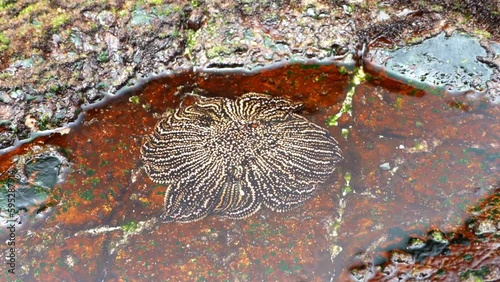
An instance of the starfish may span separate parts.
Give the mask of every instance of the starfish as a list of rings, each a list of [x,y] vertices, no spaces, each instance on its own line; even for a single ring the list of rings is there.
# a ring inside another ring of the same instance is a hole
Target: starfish
[[[141,149],[141,158],[146,172],[153,181],[168,186],[165,195],[164,209],[161,219],[166,222],[192,222],[213,214],[232,219],[243,219],[256,213],[263,205],[274,211],[284,212],[302,204],[313,195],[318,186],[324,183],[342,157],[337,141],[324,129],[296,113],[303,106],[284,99],[256,93],[248,93],[234,99],[218,97],[213,98],[199,97],[195,103],[186,107],[181,107],[157,123],[153,133],[147,137]]]

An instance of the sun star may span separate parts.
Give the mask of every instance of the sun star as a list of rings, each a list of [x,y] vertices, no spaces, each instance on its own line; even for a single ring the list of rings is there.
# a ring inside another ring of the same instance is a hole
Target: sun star
[[[257,93],[248,93],[234,99],[201,97],[192,105],[178,109],[157,124],[153,133],[148,137],[141,149],[141,156],[146,172],[153,181],[167,186],[164,205],[164,211],[161,217],[163,221],[189,222],[198,220],[212,214],[233,219],[240,219],[248,217],[258,211],[262,205],[279,212],[287,211],[302,204],[313,195],[318,186],[324,183],[342,157],[341,152],[335,139],[326,130],[295,113],[302,106],[285,99]]]

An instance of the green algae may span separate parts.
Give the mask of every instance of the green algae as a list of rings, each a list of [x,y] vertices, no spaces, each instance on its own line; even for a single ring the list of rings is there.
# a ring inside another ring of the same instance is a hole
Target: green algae
[[[79,196],[83,199],[88,201],[92,201],[95,197],[93,193],[93,190],[87,190],[87,191],[80,193],[79,192]]]
[[[194,48],[196,44],[197,40],[197,33],[193,30],[189,29],[188,31],[187,29],[187,40],[185,49],[184,54],[188,56],[191,59],[193,59],[192,51]]]
[[[158,5],[162,4],[164,2],[161,0],[147,0],[147,1],[149,4]]]
[[[137,222],[131,221],[124,224],[122,227],[123,230],[128,233],[132,233],[138,229],[138,225]]]
[[[336,114],[325,121],[328,127],[334,126],[338,126],[338,121],[342,115],[347,114],[352,117],[352,107],[353,97],[356,90],[356,86],[366,81],[368,77],[365,73],[362,67],[356,69],[352,78],[350,82],[350,87],[342,104],[341,110]]]
[[[70,21],[71,17],[68,14],[62,13],[58,15],[54,17],[53,17],[50,23],[52,27],[52,30],[55,32],[59,31],[60,26],[61,27]]]
[[[130,102],[136,105],[140,104],[140,100],[139,97],[134,95],[134,96],[129,97],[129,102]]]
[[[9,48],[10,43],[10,39],[2,32],[0,32],[0,52],[4,51]]]
[[[12,0],[1,0],[0,3],[0,11],[3,11],[8,10],[14,7],[16,3],[16,1]]]
[[[350,172],[346,172],[344,176],[345,184],[343,188],[342,189],[342,195],[344,196],[348,194],[349,193],[353,192],[353,190],[350,184],[352,177]]]
[[[108,51],[101,51],[97,56],[97,60],[98,62],[103,63],[109,61]]]
[[[462,273],[460,273],[460,278],[464,281],[485,281],[484,279],[490,272],[490,270],[487,266],[483,266],[479,269],[470,269]]]
[[[207,50],[207,58],[208,58],[212,59],[222,55],[229,54],[231,54],[231,50],[226,46],[222,45],[217,45]]]

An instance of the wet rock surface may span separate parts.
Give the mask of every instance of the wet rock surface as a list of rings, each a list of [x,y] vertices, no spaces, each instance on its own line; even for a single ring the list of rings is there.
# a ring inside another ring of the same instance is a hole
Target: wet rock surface
[[[64,156],[64,151],[59,148],[52,146],[34,146],[32,150],[23,155],[15,157],[11,166],[7,168],[3,167],[4,173],[2,174],[0,198],[0,216],[4,223],[13,220],[20,224],[31,217],[37,216],[41,217],[45,216],[44,212],[50,207],[55,205],[56,201],[53,197],[57,198],[61,197],[53,193],[55,186],[63,182],[69,167],[68,159]]]
[[[396,1],[332,1],[302,1],[291,3],[280,1],[166,1],[115,1],[93,4],[82,1],[68,3],[41,1],[34,3],[30,1],[4,2],[0,5],[0,114],[0,148],[10,147],[17,138],[25,139],[32,133],[57,128],[75,120],[83,105],[100,100],[107,94],[114,94],[124,86],[136,84],[139,78],[170,69],[197,67],[240,67],[251,68],[281,61],[292,61],[310,58],[325,59],[350,53],[357,57],[366,44],[391,47],[419,41],[442,31],[464,30],[483,39],[482,45],[489,39],[498,40],[498,5],[493,1],[445,1],[420,2]],[[489,84],[489,89],[498,89],[498,71]],[[498,69],[498,60],[489,63]]]
[[[467,206],[490,193],[499,184],[498,111],[491,102],[498,101],[499,83],[498,7],[494,1],[305,1],[292,3],[269,1],[110,1],[106,3],[30,1],[4,1],[0,5],[0,148],[5,148],[35,133],[46,132],[81,117],[83,124],[38,139],[9,152],[1,150],[0,167],[7,172],[18,156],[23,156],[34,147],[49,144],[63,148],[61,152],[72,164],[67,182],[51,186],[59,163],[51,155],[38,158],[48,171],[29,161],[24,183],[39,183],[38,175],[47,174],[46,194],[32,204],[23,226],[19,226],[17,278],[30,280],[73,279],[84,276],[94,280],[139,280],[167,273],[172,280],[343,280],[350,278],[348,260],[361,250],[368,252],[386,245],[390,236],[403,236],[408,247],[390,248],[374,262],[368,255],[357,275],[361,279],[382,274],[392,278],[402,275],[410,280],[442,276],[441,267],[428,262],[461,248],[462,236],[488,253],[473,252],[461,260],[446,261],[449,270],[444,277],[482,277],[493,281],[498,270],[493,267],[498,249],[498,218],[490,217],[473,223],[473,232],[462,228],[452,235]],[[347,166],[338,169],[329,186],[296,212],[278,215],[265,212],[243,221],[208,219],[192,225],[156,224],[166,188],[148,181],[140,171],[139,148],[164,110],[177,108],[185,93],[194,90],[203,95],[234,97],[250,91],[267,93],[305,104],[304,115],[320,126],[339,124],[329,129],[345,153]],[[448,93],[437,87],[412,84],[407,67],[392,75],[385,72],[392,61],[369,61],[374,52],[397,50],[435,38],[446,39],[457,32],[472,39],[479,52],[474,63],[487,66],[489,80],[477,82],[473,78],[467,86],[480,86],[464,93]],[[142,78],[172,69],[171,77],[158,77],[142,90],[121,91],[141,82]],[[27,188],[15,176],[1,174],[3,188]],[[276,69],[259,68],[283,60],[297,64]],[[353,65],[366,67],[366,78],[359,82]],[[421,233],[432,225],[438,226],[436,236]],[[229,72],[235,66],[260,72]],[[303,59],[322,59],[330,67]],[[179,72],[191,67],[202,72]],[[466,254],[475,245],[463,245]],[[436,240],[439,234],[448,242]],[[225,72],[210,72],[225,67]],[[119,92],[122,97],[109,98]],[[95,104],[104,98],[106,104]],[[86,114],[82,119],[82,104]]]
[[[386,68],[405,77],[419,82],[442,87],[446,87],[448,91],[455,92],[474,90],[478,92],[485,91],[487,87],[486,83],[491,80],[493,72],[487,65],[477,60],[487,55],[486,49],[482,47],[477,39],[463,34],[455,33],[448,37],[442,33],[434,37],[424,41],[420,44],[391,51],[383,49],[378,52],[374,52],[375,59],[379,64],[383,64]]]
[[[500,188],[495,193],[476,205],[471,210],[472,215],[465,223],[454,231],[446,234],[438,230],[432,230],[424,237],[409,237],[403,249],[397,249],[383,255],[387,261],[381,265],[365,259],[365,263],[351,269],[352,281],[409,281],[420,280],[443,281],[500,281],[500,246],[498,238],[500,234],[500,212]]]

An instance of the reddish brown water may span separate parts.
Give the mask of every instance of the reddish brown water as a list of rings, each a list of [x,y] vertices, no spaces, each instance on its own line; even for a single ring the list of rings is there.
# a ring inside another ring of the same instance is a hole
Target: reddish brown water
[[[350,75],[334,66],[294,65],[252,73],[195,73],[188,71],[151,81],[142,88],[123,95],[87,112],[82,124],[67,134],[42,138],[2,156],[0,167],[3,171],[12,165],[12,156],[27,153],[34,145],[51,144],[63,148],[73,166],[65,183],[57,186],[42,213],[28,220],[17,232],[19,276],[29,280],[71,280],[75,279],[134,280],[147,278],[198,281],[251,280],[306,281],[345,280],[352,258],[359,252],[377,253],[411,233],[422,233],[432,226],[451,228],[462,221],[467,207],[489,192],[498,182],[500,114],[498,109],[481,100],[469,101],[461,96],[452,96],[445,93],[429,94],[373,73],[368,81],[357,86],[352,105],[352,116],[345,114],[339,119],[339,127],[329,127],[330,134],[338,140],[346,158],[323,189],[302,207],[286,213],[274,213],[265,209],[245,220],[224,220],[213,216],[190,224],[156,223],[154,227],[140,231],[138,223],[161,215],[165,187],[153,184],[140,169],[139,150],[145,136],[151,132],[160,115],[168,109],[178,107],[184,93],[194,90],[203,95],[232,97],[248,92],[268,93],[304,103],[306,109],[301,114],[325,128],[325,121],[338,112],[349,88]],[[111,230],[93,235],[84,230],[120,226],[134,234],[126,237],[121,230]],[[351,176],[350,187],[352,191],[344,195],[347,174]],[[346,139],[341,134],[341,128],[350,129]]]

